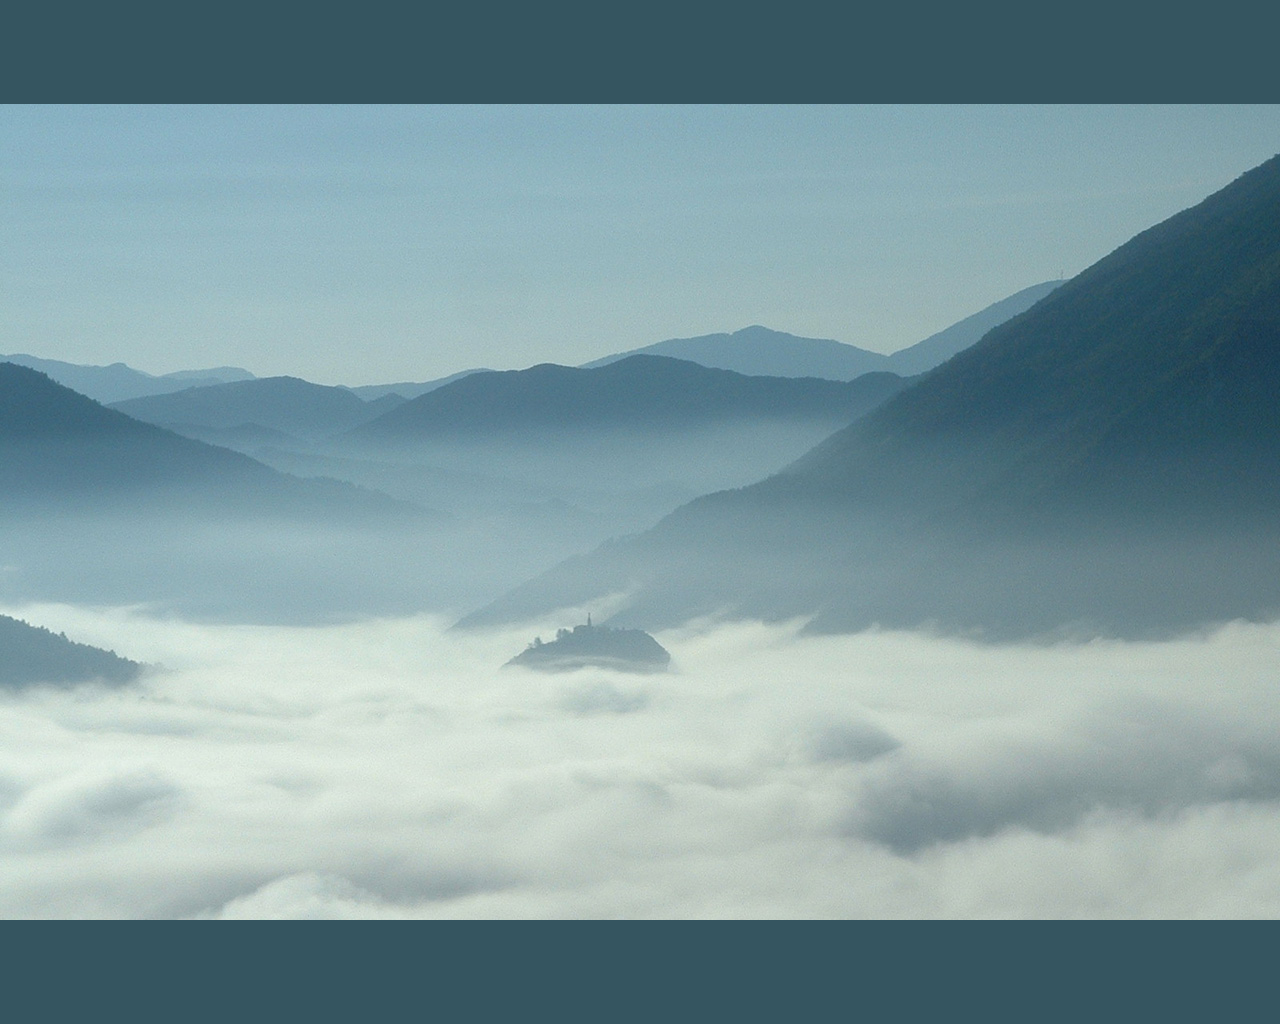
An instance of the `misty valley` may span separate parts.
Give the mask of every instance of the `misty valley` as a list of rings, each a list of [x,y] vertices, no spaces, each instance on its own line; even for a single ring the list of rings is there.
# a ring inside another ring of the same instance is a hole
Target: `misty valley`
[[[890,356],[756,326],[614,353],[577,367],[544,362],[518,371],[466,368],[439,380],[338,387],[224,366],[153,376],[124,365],[86,366],[22,354],[0,356],[0,841],[2,917],[639,917],[1272,916],[1280,912],[1280,336],[1280,157],[1134,238],[1070,280],[1044,281]]]

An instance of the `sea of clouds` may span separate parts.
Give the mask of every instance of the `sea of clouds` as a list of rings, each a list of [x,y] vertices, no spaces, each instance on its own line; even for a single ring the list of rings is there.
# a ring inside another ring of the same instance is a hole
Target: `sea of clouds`
[[[799,625],[701,625],[657,635],[674,656],[671,673],[637,677],[594,669],[553,676],[502,666],[536,631],[452,633],[441,620],[420,617],[308,628],[206,625],[129,610],[29,604],[0,611],[156,666],[138,683],[117,690],[93,686],[0,693],[0,917],[150,918],[1280,917],[1280,625],[1234,624],[1201,636],[1159,643],[1092,642],[1000,647],[894,631],[838,637],[800,636]]]

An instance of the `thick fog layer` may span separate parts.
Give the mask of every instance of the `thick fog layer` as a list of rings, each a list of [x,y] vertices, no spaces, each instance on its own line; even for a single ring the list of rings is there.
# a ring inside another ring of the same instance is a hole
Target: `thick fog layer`
[[[159,667],[131,688],[34,689],[0,696],[0,917],[497,917],[1276,916],[1280,911],[1280,697],[1275,681],[1280,626],[1238,626],[1176,642],[985,646],[904,633],[804,638],[791,627],[747,625],[663,632],[657,637],[675,656],[671,674],[637,677],[592,670],[554,676],[499,667],[531,638],[530,633],[451,633],[424,617],[315,628],[204,626],[123,610],[5,605],[0,611]]]

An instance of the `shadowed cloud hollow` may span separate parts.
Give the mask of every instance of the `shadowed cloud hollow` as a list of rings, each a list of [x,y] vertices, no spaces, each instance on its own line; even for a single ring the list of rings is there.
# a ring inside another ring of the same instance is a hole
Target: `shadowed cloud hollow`
[[[1240,625],[1177,642],[989,646],[903,633],[797,637],[794,626],[748,624],[660,633],[676,671],[634,678],[599,668],[552,676],[500,668],[519,633],[459,633],[423,617],[314,628],[204,626],[127,611],[45,606],[10,610],[101,645],[109,641],[159,667],[133,687],[77,691],[38,689],[0,699],[0,845],[7,857],[0,890],[3,917],[511,918],[538,917],[1275,917],[1280,878],[1274,853],[1280,834],[1280,709],[1273,678],[1278,628]]]

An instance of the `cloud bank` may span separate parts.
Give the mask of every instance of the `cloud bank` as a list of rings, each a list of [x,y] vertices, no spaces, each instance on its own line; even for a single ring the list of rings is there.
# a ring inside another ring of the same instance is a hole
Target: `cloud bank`
[[[658,635],[676,659],[670,675],[634,677],[590,669],[558,677],[499,667],[537,631],[458,635],[433,618],[409,618],[313,628],[204,626],[131,611],[44,605],[0,610],[160,667],[132,688],[38,689],[0,695],[0,915],[7,917],[379,918],[520,917],[1273,917],[1280,906],[1280,692],[1274,685],[1280,626],[1233,625],[1209,635],[1168,642],[988,647],[904,632],[802,638],[792,626],[700,626]]]

